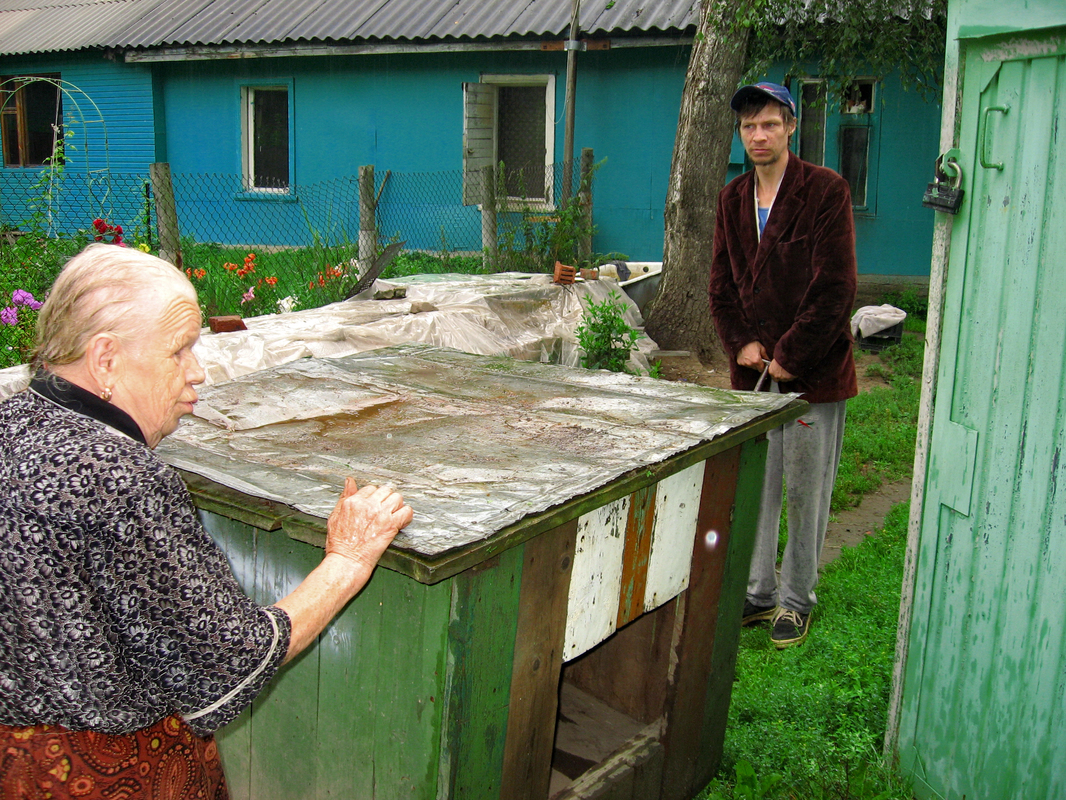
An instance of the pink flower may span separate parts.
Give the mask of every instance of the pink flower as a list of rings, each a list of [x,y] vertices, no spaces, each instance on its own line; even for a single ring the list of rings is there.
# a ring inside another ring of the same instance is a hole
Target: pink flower
[[[247,290],[242,297],[241,304],[242,305],[255,299],[254,285]]]
[[[18,325],[18,316],[16,307],[6,307],[0,311],[0,324],[7,325]]]

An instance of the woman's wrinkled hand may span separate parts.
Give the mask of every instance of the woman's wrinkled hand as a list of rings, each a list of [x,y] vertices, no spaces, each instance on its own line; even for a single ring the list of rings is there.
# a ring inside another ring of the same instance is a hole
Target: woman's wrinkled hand
[[[404,503],[402,495],[390,488],[370,485],[359,488],[353,478],[346,478],[343,492],[327,522],[327,538],[325,550],[327,554],[337,554],[361,563],[373,568],[398,532],[413,519],[413,510]]]

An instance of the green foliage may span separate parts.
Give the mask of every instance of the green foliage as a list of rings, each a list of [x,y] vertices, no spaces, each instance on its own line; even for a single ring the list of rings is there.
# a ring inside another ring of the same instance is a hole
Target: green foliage
[[[946,0],[748,0],[738,0],[736,14],[716,15],[727,20],[726,34],[741,35],[745,28],[749,34],[746,83],[762,78],[774,62],[784,61],[789,75],[804,75],[804,64],[817,63],[820,76],[828,79],[830,90],[840,97],[856,77],[873,75],[880,78],[899,69],[903,88],[916,89],[926,98],[938,98],[946,35]]]
[[[593,174],[602,166],[602,160],[586,175],[582,176],[578,191],[569,199],[550,211],[524,201],[518,201],[517,207],[513,198],[509,198],[505,180],[506,168],[502,162],[497,170],[496,207],[499,232],[495,261],[491,266],[491,271],[552,272],[556,261],[577,267],[590,266],[596,258],[583,258],[581,242],[590,239],[595,232],[583,197],[591,190]],[[519,194],[525,196],[526,192],[520,188]]]
[[[578,343],[584,354],[581,359],[581,366],[590,369],[605,369],[615,372],[626,372],[631,352],[635,349],[639,333],[624,320],[625,307],[618,292],[613,291],[601,303],[589,302],[576,333]]]
[[[887,293],[881,297],[880,303],[894,306],[906,312],[909,320],[912,316],[925,321],[928,311],[928,296],[911,285],[899,291]]]
[[[29,189],[27,207],[31,215],[22,224],[35,239],[50,236],[52,229],[52,213],[58,202],[59,192],[65,168],[65,153],[67,149],[75,149],[69,141],[74,132],[68,128],[62,136],[57,138],[52,155],[44,160],[44,166],[38,174],[38,178]],[[58,132],[58,128],[53,125],[53,130]]]
[[[699,800],[745,800],[749,798],[823,800],[902,800],[913,797],[909,785],[879,756],[886,725],[906,538],[908,503],[897,505],[886,518],[884,528],[824,567],[818,589],[819,602],[806,644],[779,652],[770,644],[766,628],[743,629],[726,737],[722,775],[708,786]]]
[[[913,466],[920,384],[913,377],[898,375],[893,378],[892,386],[876,387],[849,400],[841,461],[831,503],[832,510],[837,511],[856,505],[863,495],[880,487],[882,483],[898,480],[909,475]]]

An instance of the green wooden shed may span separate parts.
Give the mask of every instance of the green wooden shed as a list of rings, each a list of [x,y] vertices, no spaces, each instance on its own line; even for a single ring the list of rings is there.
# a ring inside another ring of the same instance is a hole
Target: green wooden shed
[[[965,194],[957,217],[937,212],[930,318],[908,556],[888,746],[896,749],[921,798],[1060,800],[1066,796],[1066,464],[1066,88],[1066,4],[1060,1],[950,0],[942,146],[945,177],[957,179]]]
[[[739,393],[414,345],[402,345],[340,358],[301,360],[203,389],[196,414],[158,448],[162,457],[183,471],[208,529],[224,548],[243,587],[260,602],[271,603],[291,590],[321,559],[326,518],[345,476],[399,487],[417,515],[389,549],[367,587],[241,717],[218,735],[234,800],[315,798],[461,800],[500,799],[688,800],[706,784],[720,760],[765,455],[764,431],[797,417],[807,405],[791,395]],[[620,736],[598,754],[567,745],[588,739],[572,728],[587,717],[599,734],[607,716]]]

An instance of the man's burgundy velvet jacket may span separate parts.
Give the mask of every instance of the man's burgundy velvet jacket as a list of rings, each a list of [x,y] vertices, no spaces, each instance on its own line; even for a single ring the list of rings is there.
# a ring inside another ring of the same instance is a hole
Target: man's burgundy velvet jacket
[[[782,392],[798,392],[810,403],[838,402],[858,394],[850,327],[857,282],[854,228],[848,182],[830,169],[810,164],[791,154],[760,243],[754,209],[754,169],[730,182],[719,194],[710,281],[710,305],[719,336],[729,356],[733,389],[753,390],[761,372],[736,364],[737,353],[748,343],[759,340],[773,359],[797,379],[779,385]]]

